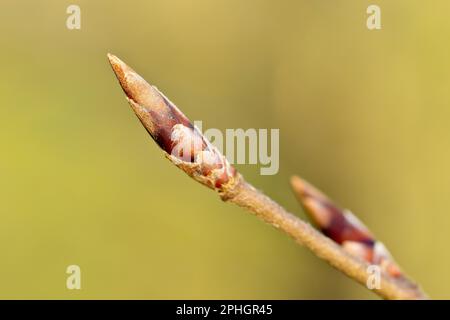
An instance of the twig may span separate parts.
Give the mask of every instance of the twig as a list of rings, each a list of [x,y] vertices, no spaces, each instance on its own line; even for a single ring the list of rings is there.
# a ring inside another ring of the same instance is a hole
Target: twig
[[[150,85],[133,70],[114,55],[108,54],[109,61],[127,97],[128,102],[148,132],[164,152],[167,158],[197,181],[216,191],[224,201],[231,202],[245,208],[264,221],[281,230],[309,249],[316,255],[358,282],[365,285],[368,277],[367,271],[368,263],[344,250],[337,244],[297,217],[287,211],[275,202],[246,182],[243,178],[219,151],[210,143],[180,110],[171,102],[155,87]],[[373,290],[382,297],[392,299],[420,299],[426,297],[419,288],[408,281],[400,281],[384,272],[381,275],[381,287]]]

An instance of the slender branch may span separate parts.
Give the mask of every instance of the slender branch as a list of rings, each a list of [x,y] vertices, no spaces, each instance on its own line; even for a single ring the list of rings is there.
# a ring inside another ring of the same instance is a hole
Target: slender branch
[[[316,255],[361,284],[366,285],[368,276],[367,269],[369,265],[368,263],[351,255],[345,251],[335,242],[324,236],[310,225],[287,211],[282,207],[262,193],[244,181],[242,181],[232,192],[233,194],[229,201],[247,209],[266,222],[281,230],[290,236],[297,242],[305,246],[309,249]],[[421,292],[420,288],[410,282],[397,279],[390,277],[386,273],[382,273],[379,289],[373,289],[377,294],[386,299],[425,299],[426,295]]]
[[[150,85],[133,70],[115,56],[108,54],[111,65],[127,97],[128,102],[143,125],[151,136],[165,153],[167,158],[197,181],[216,191],[224,201],[236,204],[246,209],[263,220],[292,237],[296,242],[305,246],[316,255],[361,284],[365,285],[368,277],[367,271],[368,263],[360,258],[350,254],[333,241],[319,232],[310,225],[289,212],[265,195],[246,182],[243,178],[218,150],[210,143],[179,109],[155,87]],[[381,276],[380,288],[373,290],[382,297],[390,299],[421,299],[426,297],[417,286],[408,281],[400,281],[383,272]]]

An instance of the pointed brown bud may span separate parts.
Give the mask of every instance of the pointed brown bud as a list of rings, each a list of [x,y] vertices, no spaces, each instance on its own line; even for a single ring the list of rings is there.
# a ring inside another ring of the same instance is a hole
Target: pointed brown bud
[[[128,102],[139,119],[148,132],[172,162],[197,181],[217,191],[222,194],[225,189],[233,187],[239,180],[239,175],[226,159],[201,133],[179,109],[154,86],[149,84],[131,68],[114,55],[108,54],[109,60],[118,80],[126,95]]]
[[[399,268],[392,258],[389,252],[381,242],[377,241],[364,224],[362,223],[348,210],[340,208],[321,192],[311,185],[297,176],[293,176],[291,180],[291,184],[295,194],[307,213],[319,229],[326,235],[342,246],[344,250],[372,264],[380,265],[381,268],[393,277],[400,277],[402,274]]]

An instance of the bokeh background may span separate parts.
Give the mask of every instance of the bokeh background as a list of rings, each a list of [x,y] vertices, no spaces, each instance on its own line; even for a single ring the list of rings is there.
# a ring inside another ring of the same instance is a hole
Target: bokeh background
[[[242,165],[237,166],[247,179],[294,213],[306,218],[287,185],[291,174],[300,174],[357,214],[389,248],[405,271],[418,281],[433,298],[450,298],[449,210],[450,164],[450,41],[449,1],[442,0],[429,3],[417,0],[375,1],[151,0],[131,1],[24,1],[2,0],[0,7],[1,74],[0,79],[0,298],[56,298],[195,299],[199,298],[294,299],[376,299],[375,295],[342,275],[285,236],[235,206],[223,203],[214,193],[193,181],[167,161],[132,113],[105,57],[112,51],[167,94],[192,120],[203,120],[204,128],[280,128],[280,172],[274,176],[260,176],[258,166]],[[374,2],[382,9],[382,31],[369,31],[366,27],[366,7]],[[77,263],[82,270],[82,290],[66,290],[66,266]],[[66,29],[66,9],[71,3],[81,6],[81,30]]]

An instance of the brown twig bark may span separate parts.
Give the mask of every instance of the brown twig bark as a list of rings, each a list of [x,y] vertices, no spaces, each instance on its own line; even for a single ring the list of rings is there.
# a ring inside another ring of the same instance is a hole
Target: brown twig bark
[[[109,54],[108,58],[117,77],[127,97],[128,102],[148,132],[165,153],[167,158],[197,181],[218,192],[222,200],[239,205],[271,225],[292,237],[296,242],[305,246],[316,255],[361,284],[365,285],[368,277],[367,270],[368,262],[350,254],[329,238],[323,235],[310,225],[289,212],[265,195],[246,182],[243,178],[219,151],[208,141],[180,110],[155,87],[150,85],[133,70],[115,56]],[[399,281],[384,271],[381,275],[380,287],[373,290],[383,298],[392,299],[422,299],[427,297],[420,288],[408,280]]]

